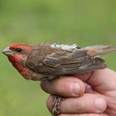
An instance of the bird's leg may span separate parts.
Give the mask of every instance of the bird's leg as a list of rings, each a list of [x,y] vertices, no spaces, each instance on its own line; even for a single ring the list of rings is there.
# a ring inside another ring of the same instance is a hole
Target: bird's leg
[[[52,116],[56,116],[60,114],[61,112],[61,102],[65,99],[63,97],[57,96],[54,95],[53,98],[53,105]]]
[[[46,76],[46,75],[42,77],[38,80],[45,81],[50,81],[58,77],[56,76],[50,76],[52,75]]]

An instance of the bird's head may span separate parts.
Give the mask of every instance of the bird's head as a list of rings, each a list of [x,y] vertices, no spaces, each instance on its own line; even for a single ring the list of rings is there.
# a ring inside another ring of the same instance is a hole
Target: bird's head
[[[5,54],[8,58],[13,64],[15,63],[19,64],[18,63],[24,62],[32,51],[32,49],[31,45],[24,44],[20,43],[14,43],[16,44],[12,44],[7,47],[2,51],[4,55]]]
[[[16,61],[22,60],[26,59],[29,54],[31,53],[32,49],[31,45],[27,45],[22,43],[14,43],[16,44],[12,44],[7,47],[3,50],[3,54],[4,54],[10,59],[14,59]]]
[[[31,79],[30,73],[32,72],[27,68],[26,69],[26,65],[24,64],[26,64],[26,60],[29,55],[30,53],[31,55],[32,50],[32,46],[27,44],[17,43],[16,44],[12,44],[7,47],[2,51],[4,55],[5,54],[7,56],[9,60],[12,64],[18,71],[21,75],[27,79]]]

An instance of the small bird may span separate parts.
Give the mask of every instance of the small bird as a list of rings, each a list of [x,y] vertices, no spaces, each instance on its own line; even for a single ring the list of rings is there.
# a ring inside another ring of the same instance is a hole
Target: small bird
[[[3,53],[7,56],[9,60],[12,64],[25,79],[34,80],[50,80],[60,76],[74,74],[83,73],[93,71],[97,69],[101,69],[106,67],[104,60],[99,57],[100,55],[105,54],[109,52],[114,51],[116,50],[116,47],[112,47],[107,45],[99,45],[81,48],[77,47],[74,43],[74,45],[67,45],[49,44],[45,44],[31,45],[20,43],[16,43],[10,45],[3,50]]]
[[[82,48],[80,48],[75,44],[71,45],[67,45],[61,44],[63,45],[55,44],[44,44],[32,45],[21,43],[15,43],[10,45],[3,50],[3,53],[7,56],[9,60],[12,64],[25,79],[32,80],[37,80],[41,81],[46,80],[51,80],[61,76],[67,75],[84,73],[93,71],[99,69],[104,69],[106,66],[104,60],[99,56],[113,51],[116,51],[116,47],[111,46],[107,45],[100,45],[90,46]]]

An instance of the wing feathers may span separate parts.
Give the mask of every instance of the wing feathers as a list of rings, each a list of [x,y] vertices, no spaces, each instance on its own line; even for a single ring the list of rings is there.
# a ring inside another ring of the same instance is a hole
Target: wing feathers
[[[111,52],[116,51],[116,47],[107,45],[94,45],[96,46],[91,46],[83,48],[81,49],[87,50],[88,55],[92,56],[103,55]]]
[[[90,48],[88,47],[80,49],[75,49],[72,51],[61,50],[57,51],[57,49],[55,52],[55,48],[51,48],[54,49],[51,53],[49,50],[49,54],[45,55],[42,55],[44,56],[43,58],[41,53],[40,51],[39,54],[35,52],[34,56],[31,55],[27,60],[27,64],[26,64],[28,67],[29,68],[35,72],[38,73],[49,75],[56,75],[56,76],[69,74],[82,73],[95,70],[97,69],[101,69],[106,67],[103,60],[102,59],[93,57],[94,56],[97,54],[102,54],[98,51],[100,51],[104,49],[112,51],[110,50],[114,49],[115,51],[115,48],[108,48],[108,46],[94,46],[91,48],[90,46]],[[92,57],[90,57],[91,53],[89,51],[93,50],[94,48],[96,51]],[[41,50],[45,51],[45,48],[41,48]],[[42,53],[44,53],[43,51]],[[34,60],[31,60],[32,59]]]

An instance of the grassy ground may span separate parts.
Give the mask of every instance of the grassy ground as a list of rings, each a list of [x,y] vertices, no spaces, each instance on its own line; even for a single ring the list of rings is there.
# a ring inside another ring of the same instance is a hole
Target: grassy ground
[[[19,0],[0,0],[0,51],[9,44],[17,42],[34,43],[59,43],[70,44],[77,43],[77,45],[82,46],[90,45],[95,44],[105,44],[116,45],[116,0],[87,0],[89,1],[81,0],[73,0],[69,1],[65,0]],[[38,82],[27,81],[23,79],[15,69],[11,65],[8,61],[6,57],[1,53],[0,60],[1,61],[0,66],[1,77],[0,78],[0,116],[51,116],[47,109],[45,105],[46,99],[48,95],[41,90],[39,86]],[[116,71],[115,59],[116,57],[116,53],[110,55],[104,56],[109,67]]]

